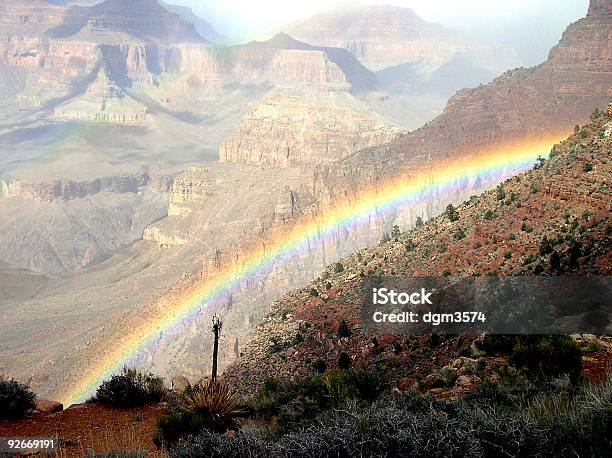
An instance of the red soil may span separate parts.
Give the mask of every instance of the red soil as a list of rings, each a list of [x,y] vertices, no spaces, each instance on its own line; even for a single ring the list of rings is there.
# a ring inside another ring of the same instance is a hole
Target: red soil
[[[120,409],[94,404],[82,404],[72,406],[64,411],[50,415],[36,414],[17,421],[0,421],[0,437],[60,437],[60,451],[54,456],[67,457],[81,457],[90,449],[96,452],[120,451],[140,451],[148,457],[164,457],[164,453],[154,445],[152,439],[157,427],[157,420],[167,412],[164,407],[156,405],[127,409]]]

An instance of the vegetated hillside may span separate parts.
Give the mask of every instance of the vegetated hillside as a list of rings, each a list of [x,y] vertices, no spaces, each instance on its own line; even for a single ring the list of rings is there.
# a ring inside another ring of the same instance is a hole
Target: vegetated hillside
[[[612,271],[610,208],[612,194],[609,188],[612,123],[612,104],[602,113],[597,111],[588,125],[577,128],[573,135],[553,148],[550,159],[539,161],[534,168],[503,183],[498,188],[472,198],[456,209],[399,235],[397,230],[378,246],[362,250],[336,264],[305,288],[292,292],[273,304],[271,311],[258,328],[239,361],[226,372],[226,377],[244,391],[254,390],[266,377],[291,378],[305,376],[337,366],[342,353],[347,353],[354,368],[366,368],[387,373],[401,387],[406,387],[428,376],[451,361],[474,341],[474,336],[462,336],[446,339],[435,336],[411,336],[369,335],[361,330],[359,305],[364,296],[363,279],[366,275],[455,276],[498,275],[609,275]]]

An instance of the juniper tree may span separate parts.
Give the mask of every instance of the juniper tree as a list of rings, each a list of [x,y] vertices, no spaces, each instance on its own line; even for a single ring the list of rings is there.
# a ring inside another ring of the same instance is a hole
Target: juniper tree
[[[457,211],[453,205],[449,204],[446,209],[445,214],[451,222],[453,222],[459,220],[459,215]]]
[[[395,240],[396,240],[400,237],[401,233],[401,231],[398,225],[394,225],[391,232],[391,237]]]

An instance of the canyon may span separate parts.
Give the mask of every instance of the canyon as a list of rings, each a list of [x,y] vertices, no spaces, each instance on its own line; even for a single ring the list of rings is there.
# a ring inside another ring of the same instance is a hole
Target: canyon
[[[427,58],[432,73],[458,54],[450,45],[439,56],[433,55],[439,43],[424,32],[421,41],[432,40],[409,59],[373,64],[338,41],[304,42],[282,33],[266,41],[228,47],[209,43],[174,14],[160,25],[158,2],[141,0],[125,8],[112,1],[91,7],[53,5],[45,1],[4,4],[0,24],[0,81],[11,85],[0,105],[6,116],[0,123],[0,254],[0,370],[29,381],[43,395],[56,395],[95,365],[97,349],[110,347],[128,335],[132,326],[170,306],[184,291],[214,278],[226,265],[241,265],[250,247],[263,246],[271,239],[333,210],[340,203],[351,205],[366,186],[380,186],[397,172],[423,179],[439,159],[469,159],[472,153],[537,144],[546,149],[611,100],[610,1],[592,0],[587,17],[570,26],[546,63],[534,68],[508,71],[487,85],[458,92],[438,117],[436,107],[406,106],[406,99],[380,89],[378,68]],[[396,224],[408,229],[418,217],[427,219],[512,175],[517,170],[507,169],[498,176],[479,176],[470,182],[456,182],[453,196],[440,187],[419,201],[387,214],[372,212],[367,224],[339,228],[330,239],[309,241],[306,249],[289,262],[275,264],[259,277],[244,279],[237,291],[228,292],[221,303],[202,308],[187,327],[161,332],[155,342],[130,363],[165,376],[183,374],[195,381],[209,369],[210,353],[208,322],[213,312],[225,320],[219,360],[224,368],[236,359],[274,298],[304,284],[331,263],[363,247],[375,244]],[[448,41],[466,49],[461,37],[436,29]],[[144,17],[142,25],[128,18]]]
[[[378,76],[381,86],[393,92],[416,91],[451,94],[459,89],[487,82],[502,71],[522,65],[517,52],[511,48],[479,42],[460,32],[423,20],[412,9],[389,5],[356,6],[323,12],[289,29],[289,34],[300,40],[313,44],[346,49]]]

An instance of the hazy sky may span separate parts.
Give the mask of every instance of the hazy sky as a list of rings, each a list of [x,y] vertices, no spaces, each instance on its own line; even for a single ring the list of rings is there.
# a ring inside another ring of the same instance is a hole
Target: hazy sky
[[[165,0],[171,3],[190,6],[199,15],[213,24],[221,32],[237,38],[261,38],[281,29],[286,24],[308,16],[322,10],[358,3],[379,4],[392,4],[411,7],[424,19],[458,29],[476,36],[506,44],[511,42],[524,53],[538,59],[560,38],[561,33],[569,23],[585,15],[588,7],[588,0],[376,0],[360,2],[341,0]]]

